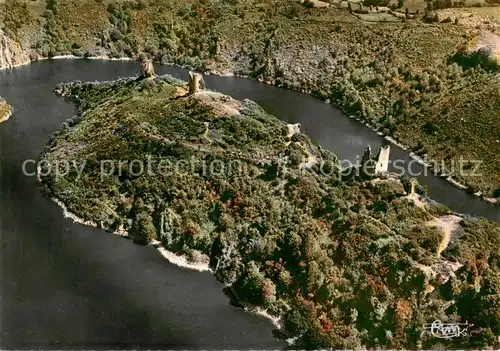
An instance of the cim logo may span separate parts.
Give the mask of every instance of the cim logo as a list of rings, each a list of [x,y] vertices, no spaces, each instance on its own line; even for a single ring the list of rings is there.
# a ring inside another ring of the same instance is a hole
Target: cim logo
[[[426,324],[425,329],[429,331],[432,336],[439,338],[445,339],[449,339],[454,337],[467,336],[467,329],[474,324],[462,323],[443,323],[439,320],[435,320],[432,324]]]

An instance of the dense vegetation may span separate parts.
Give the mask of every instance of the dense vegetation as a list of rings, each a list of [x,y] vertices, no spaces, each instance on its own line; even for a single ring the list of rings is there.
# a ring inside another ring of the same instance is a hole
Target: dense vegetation
[[[169,250],[187,255],[192,261],[208,261],[219,280],[231,286],[242,303],[264,307],[282,320],[281,337],[298,337],[295,347],[384,348],[471,348],[500,347],[497,337],[500,333],[500,226],[482,219],[462,218],[442,252],[443,232],[429,221],[451,214],[445,207],[434,205],[417,206],[407,195],[412,183],[389,175],[381,179],[342,178],[338,173],[336,156],[314,144],[306,135],[297,134],[289,139],[287,126],[250,101],[239,102],[217,93],[203,92],[187,96],[184,83],[165,76],[153,79],[124,79],[116,82],[63,84],[56,89],[61,95],[72,97],[79,107],[78,115],[67,121],[51,140],[43,155],[42,181],[49,196],[61,199],[73,213],[108,230],[126,229],[131,237],[140,242],[161,241]],[[467,322],[475,324],[472,332],[467,336],[442,341],[425,333],[424,325],[438,319],[447,322]],[[182,167],[143,172],[127,163],[116,167],[120,160],[138,160],[155,165],[162,160],[172,165],[185,160]],[[67,175],[58,177],[53,167],[69,161],[84,167],[81,177],[74,167]],[[102,173],[100,165],[115,160],[115,171]],[[322,161],[310,168],[302,167],[312,154]]]
[[[112,1],[40,0],[30,1],[16,0],[3,4],[5,33],[21,42],[26,50],[45,56],[68,54],[83,56],[107,55],[136,57],[142,52],[147,51],[159,62],[174,62],[205,70],[239,73],[272,83],[309,93],[338,105],[385,134],[394,136],[419,155],[427,155],[441,172],[450,172],[472,192],[482,191],[488,198],[500,195],[500,92],[500,83],[494,59],[469,52],[484,32],[498,31],[494,21],[480,21],[473,25],[462,25],[462,20],[440,19],[436,11],[414,12],[414,0],[390,1],[400,12],[388,13],[354,3],[349,8],[369,14],[351,13],[340,5],[326,8],[314,8],[285,0],[220,1],[210,0],[178,1],[168,0]],[[480,172],[454,172],[453,167],[462,159],[481,162]],[[449,2],[429,1],[428,9],[448,7]]]

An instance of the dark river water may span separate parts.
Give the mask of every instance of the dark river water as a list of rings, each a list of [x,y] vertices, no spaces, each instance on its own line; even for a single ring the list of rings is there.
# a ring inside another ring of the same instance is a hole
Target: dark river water
[[[1,294],[1,348],[115,348],[120,347],[204,349],[279,349],[285,346],[273,337],[271,322],[232,306],[222,291],[223,287],[212,275],[179,268],[170,264],[152,247],[138,246],[120,237],[64,219],[60,207],[42,195],[34,177],[23,176],[21,165],[26,159],[36,159],[51,135],[63,121],[74,114],[73,106],[52,92],[56,83],[78,79],[84,81],[113,79],[138,74],[138,63],[113,61],[56,60],[39,62],[12,70],[0,71],[0,92],[15,108],[15,115],[0,127],[0,162]],[[375,149],[387,142],[367,128],[348,118],[331,106],[304,95],[240,78],[207,76],[206,81],[208,88],[229,94],[239,99],[250,98],[281,119],[302,124],[302,131],[343,159],[355,160],[369,144]],[[428,176],[420,179],[428,187],[430,196],[457,211],[481,216],[500,221],[500,210],[456,188],[439,178]],[[161,66],[156,70],[185,80],[188,72],[181,68]],[[406,152],[393,146],[391,159],[411,160]],[[413,165],[413,171],[424,169],[419,165]]]

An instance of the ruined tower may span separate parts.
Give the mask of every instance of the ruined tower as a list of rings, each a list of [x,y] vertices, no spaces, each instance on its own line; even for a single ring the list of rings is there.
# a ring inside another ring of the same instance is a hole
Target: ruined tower
[[[369,145],[365,150],[365,151],[362,157],[360,168],[360,172],[362,176],[367,176],[369,177],[374,175],[375,169],[375,163],[371,148]]]

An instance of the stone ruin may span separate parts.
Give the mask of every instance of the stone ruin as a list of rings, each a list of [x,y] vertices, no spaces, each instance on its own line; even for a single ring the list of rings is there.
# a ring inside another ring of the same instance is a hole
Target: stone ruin
[[[299,135],[300,133],[301,124],[299,123],[295,123],[297,124],[287,124],[287,134],[285,139],[286,141],[285,142],[286,146],[289,146],[291,143],[295,135]]]
[[[388,172],[389,159],[390,155],[390,145],[386,145],[379,148],[378,154],[374,157],[371,150],[371,146],[368,146],[363,155],[361,162],[361,175],[368,177],[373,177],[377,176],[382,175]]]
[[[189,78],[190,76],[189,85],[189,94],[194,94],[205,89],[205,83],[203,79],[203,76],[199,73],[189,71]]]

